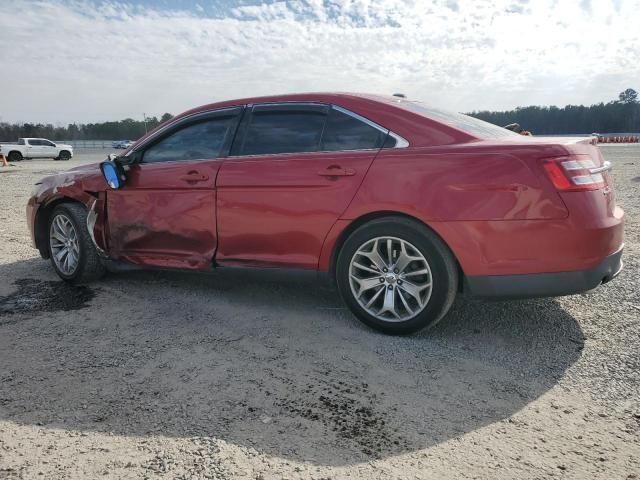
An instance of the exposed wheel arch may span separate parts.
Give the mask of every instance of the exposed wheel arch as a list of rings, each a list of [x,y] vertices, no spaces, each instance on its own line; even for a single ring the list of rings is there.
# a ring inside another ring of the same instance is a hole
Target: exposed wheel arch
[[[464,273],[458,260],[454,252],[445,240],[429,225],[416,217],[401,212],[393,211],[377,211],[365,214],[353,220],[339,235],[332,249],[329,266],[329,274],[332,281],[335,282],[335,271],[337,259],[340,251],[344,243],[351,233],[363,225],[374,220],[391,217],[396,218],[402,218],[410,220],[419,224],[427,228],[435,235],[439,238],[448,249],[455,261],[458,268],[459,278],[459,283],[458,290],[462,291],[463,285]]]

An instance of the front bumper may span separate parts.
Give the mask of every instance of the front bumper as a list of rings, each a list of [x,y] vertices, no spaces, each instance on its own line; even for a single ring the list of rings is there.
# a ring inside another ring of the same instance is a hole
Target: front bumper
[[[623,250],[623,245],[618,251],[606,257],[595,267],[587,270],[564,272],[545,273],[510,275],[476,276],[465,277],[465,291],[474,296],[501,298],[521,298],[552,297],[575,294],[588,291],[615,278],[623,268],[622,256]]]
[[[28,201],[26,208],[26,218],[30,233],[32,246],[34,248],[38,248],[36,237],[36,227],[35,223],[39,205],[36,200],[36,196],[32,196]]]

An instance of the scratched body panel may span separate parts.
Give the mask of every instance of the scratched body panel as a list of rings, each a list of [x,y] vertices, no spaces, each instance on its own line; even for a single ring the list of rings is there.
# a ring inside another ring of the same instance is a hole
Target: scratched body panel
[[[211,267],[217,244],[216,223],[216,201],[215,180],[221,162],[217,160],[171,162],[132,166],[129,170],[127,183],[122,189],[107,191],[107,199],[109,251],[111,258],[148,266],[204,270]],[[196,171],[205,179],[192,185],[180,178]]]

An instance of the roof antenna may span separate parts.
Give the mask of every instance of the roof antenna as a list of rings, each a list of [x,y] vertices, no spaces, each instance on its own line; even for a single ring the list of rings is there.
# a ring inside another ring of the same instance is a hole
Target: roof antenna
[[[393,96],[401,98],[406,98],[406,95],[402,93],[394,93]]]

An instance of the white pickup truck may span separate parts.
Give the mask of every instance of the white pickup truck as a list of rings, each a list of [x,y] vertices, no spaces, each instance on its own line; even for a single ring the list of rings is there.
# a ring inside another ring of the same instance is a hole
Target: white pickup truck
[[[24,159],[39,158],[52,158],[56,160],[69,160],[73,155],[73,149],[71,145],[61,144],[57,144],[49,140],[41,138],[20,138],[16,144],[6,144],[0,143],[0,152],[10,161],[20,161]]]

